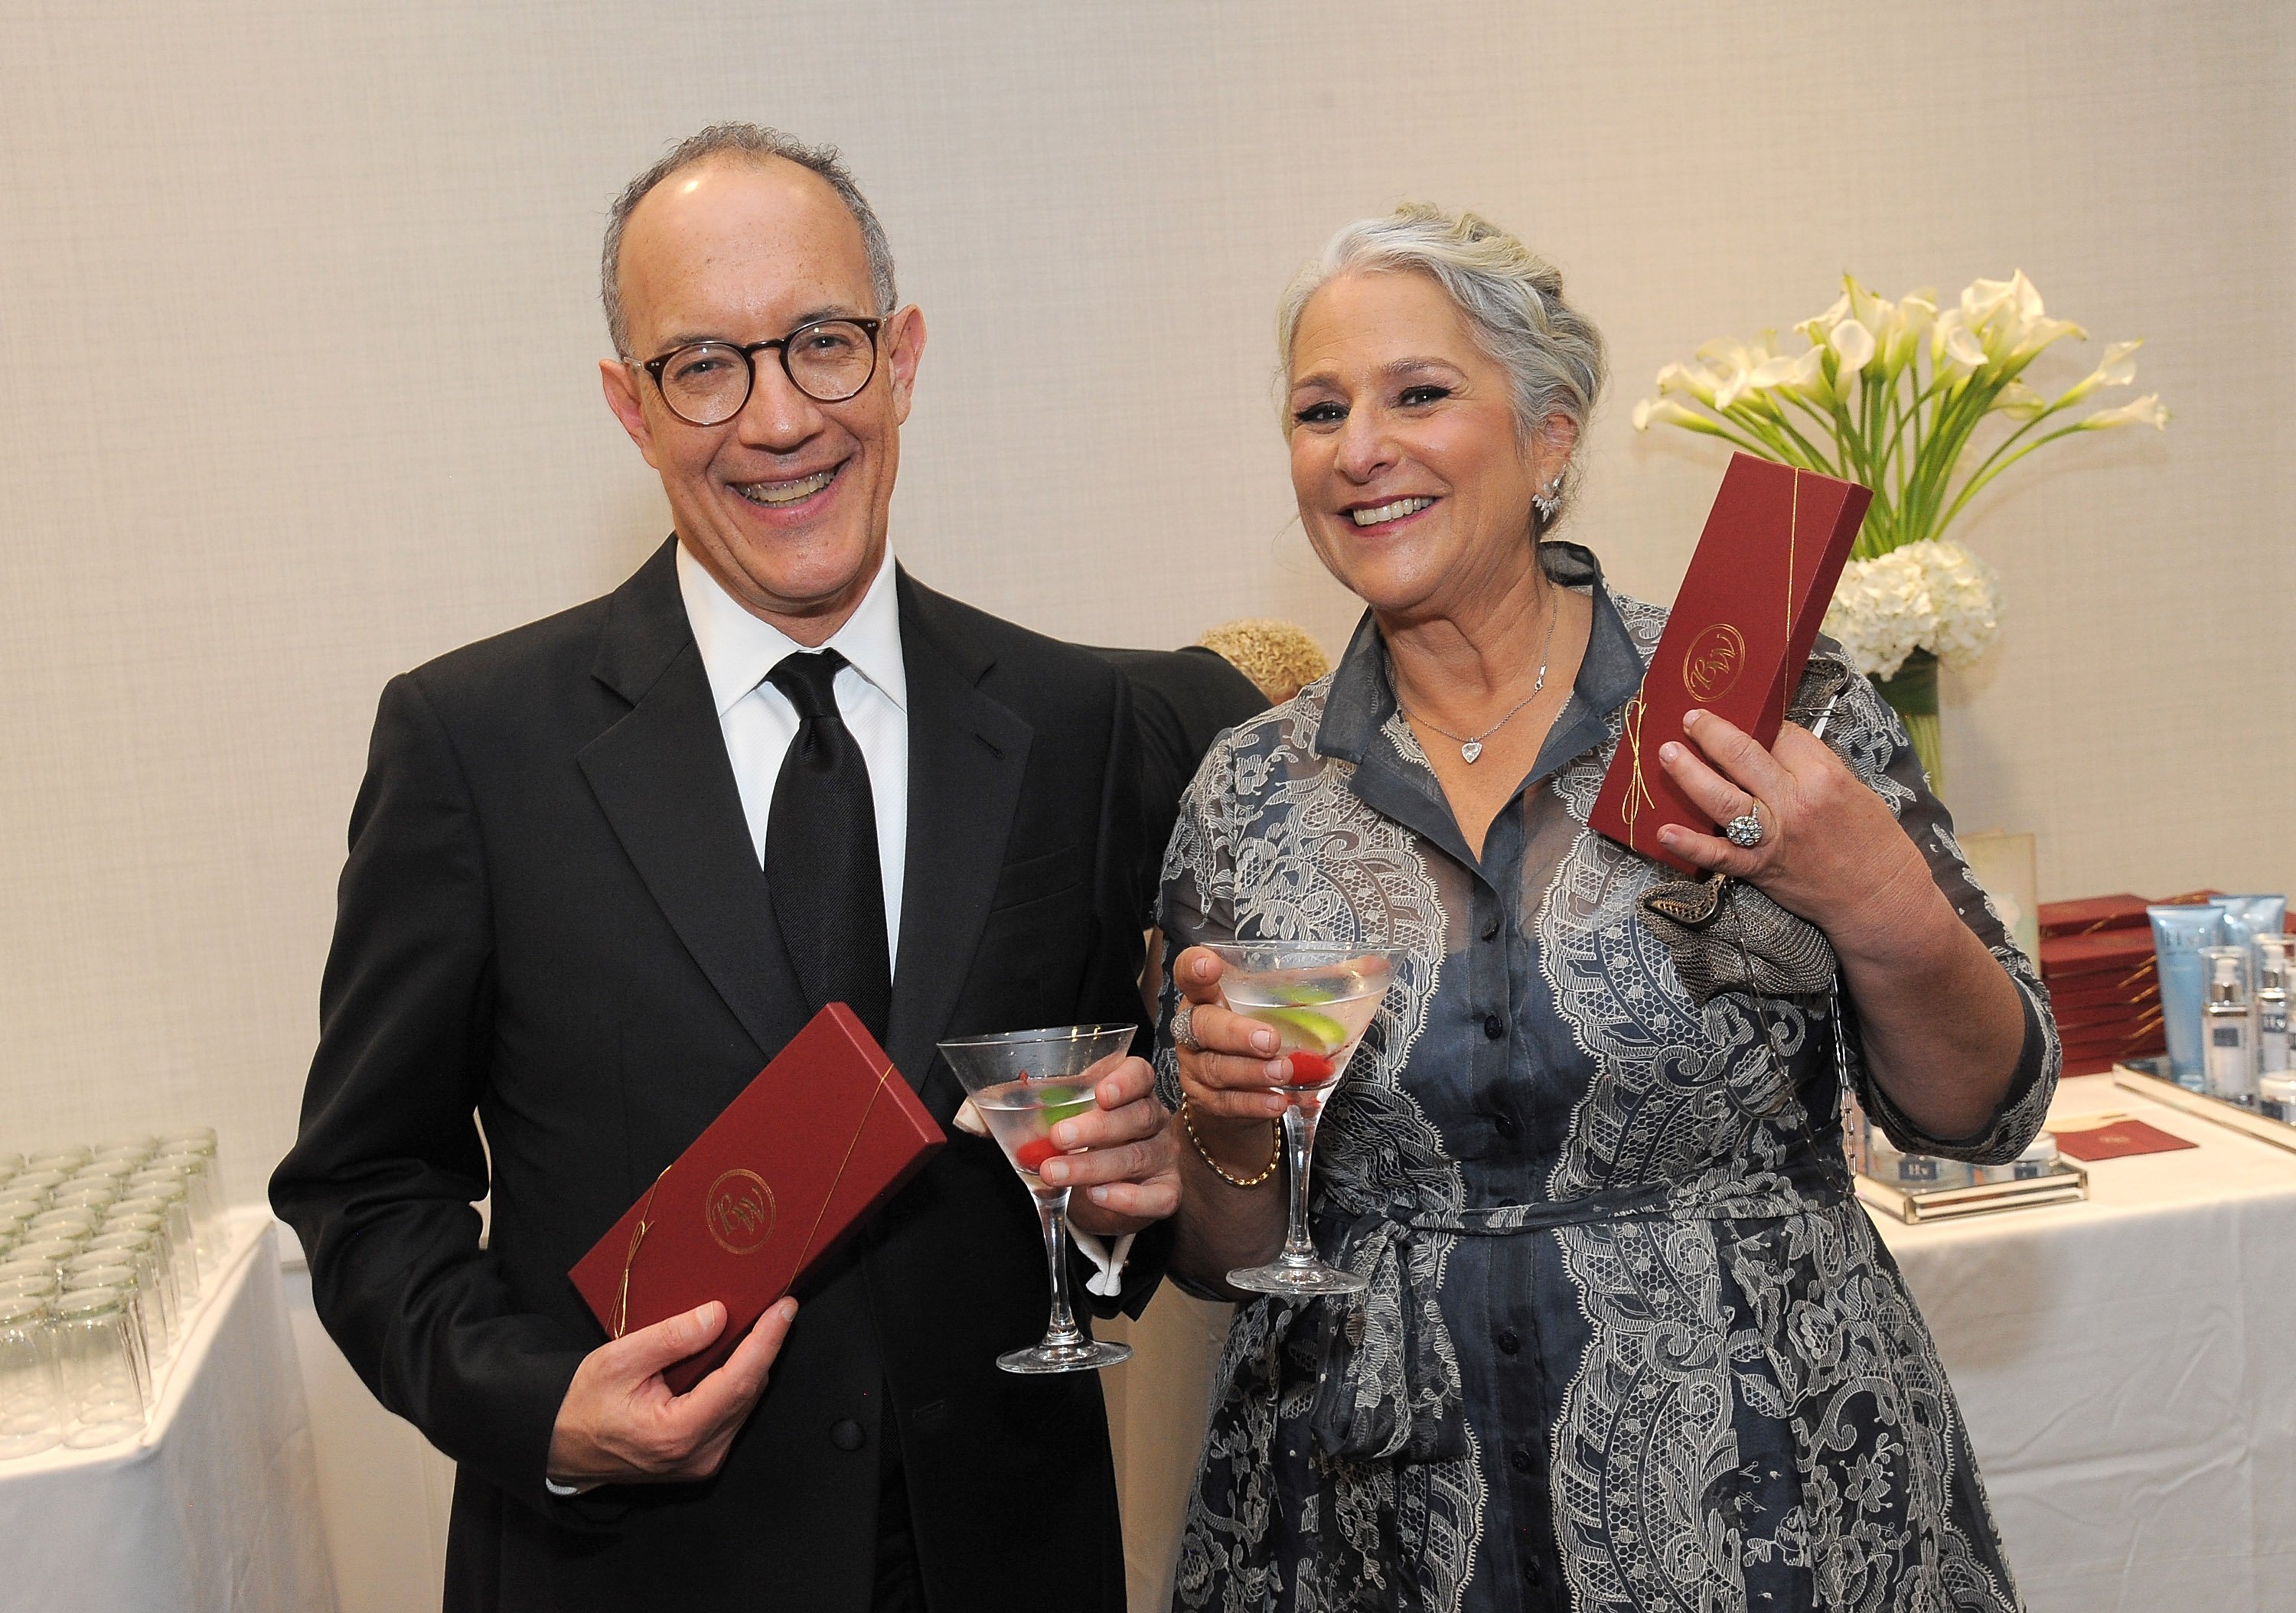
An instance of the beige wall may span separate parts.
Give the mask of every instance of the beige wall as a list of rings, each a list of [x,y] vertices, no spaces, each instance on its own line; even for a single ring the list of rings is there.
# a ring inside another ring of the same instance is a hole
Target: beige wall
[[[1671,595],[1719,469],[1704,443],[1636,437],[1626,416],[1658,364],[1712,335],[1784,323],[1824,306],[1844,267],[1890,291],[2022,269],[2103,340],[2144,335],[2144,376],[2178,412],[2169,433],[2083,440],[1985,505],[1966,533],[2005,574],[2009,627],[1991,664],[1949,690],[1948,764],[1965,823],[2037,831],[2044,894],[2296,886],[2288,836],[2296,445],[2283,380],[2295,340],[2288,7],[2108,8],[2060,0],[1906,7],[1271,4],[265,4],[239,0],[38,1],[11,9],[0,53],[0,1034],[12,1131],[38,1138],[160,1118],[215,1121],[247,1194],[290,1137],[347,815],[377,689],[394,670],[611,586],[665,529],[660,493],[597,399],[594,247],[606,199],[668,139],[717,116],[758,117],[842,143],[880,206],[932,332],[895,518],[901,553],[925,578],[1040,627],[1103,642],[1170,643],[1242,612],[1294,615],[1336,643],[1353,615],[1299,537],[1270,404],[1269,308],[1285,275],[1335,224],[1412,194],[1488,209],[1557,257],[1616,355],[1577,528],[1631,589]]]
[[[2284,4],[2105,7],[2064,0],[1926,5],[1023,4],[257,4],[246,0],[35,0],[9,9],[0,46],[0,1047],[9,1131],[30,1142],[165,1119],[215,1122],[246,1196],[291,1137],[344,827],[376,691],[394,670],[611,586],[663,531],[660,495],[597,400],[594,247],[607,198],[670,138],[716,117],[758,118],[842,143],[881,209],[932,333],[895,519],[900,552],[926,579],[1040,627],[1102,642],[1172,643],[1237,613],[1293,615],[1337,644],[1353,614],[1298,536],[1269,400],[1269,309],[1284,276],[1338,222],[1414,195],[1483,209],[1549,250],[1613,345],[1615,373],[1576,528],[1632,590],[1671,595],[1719,469],[1701,443],[1635,438],[1626,416],[1658,364],[1712,335],[1783,324],[1824,306],[1845,267],[1889,291],[2022,269],[2103,340],[2144,335],[2144,377],[2178,413],[2168,435],[2086,440],[1984,504],[1964,535],[2001,568],[2011,610],[1999,652],[1948,690],[1948,762],[1965,823],[2037,831],[2043,894],[2289,888],[2295,443],[2284,382],[2296,337],[2290,96],[2296,34]]]

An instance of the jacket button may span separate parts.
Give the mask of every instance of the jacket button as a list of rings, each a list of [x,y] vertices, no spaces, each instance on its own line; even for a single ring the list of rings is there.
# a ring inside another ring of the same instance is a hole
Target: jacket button
[[[1496,1335],[1496,1344],[1501,1352],[1511,1356],[1518,1353],[1521,1347],[1521,1338],[1513,1329],[1504,1329]]]
[[[1505,1032],[1505,1023],[1499,1015],[1495,1012],[1487,1014],[1483,1021],[1483,1029],[1487,1039],[1496,1041],[1502,1038]]]
[[[831,1442],[840,1451],[856,1452],[862,1448],[865,1441],[864,1430],[857,1421],[851,1419],[840,1419],[832,1424],[829,1431]]]
[[[1485,925],[1481,932],[1482,938],[1487,941],[1496,939],[1499,935],[1502,924],[1501,919],[1494,915]]]
[[[1492,1123],[1495,1129],[1502,1137],[1513,1139],[1520,1130],[1519,1124],[1510,1112],[1503,1110],[1494,1116]]]
[[[1528,1450],[1519,1446],[1513,1451],[1510,1457],[1510,1463],[1516,1471],[1528,1474],[1533,1467],[1533,1461],[1530,1453]]]

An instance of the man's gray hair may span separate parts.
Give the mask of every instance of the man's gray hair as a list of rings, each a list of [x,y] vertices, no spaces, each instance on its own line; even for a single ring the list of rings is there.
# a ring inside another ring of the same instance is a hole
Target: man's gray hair
[[[777,157],[809,169],[827,183],[849,209],[862,233],[879,315],[890,315],[898,306],[894,264],[885,231],[832,144],[810,145],[780,131],[748,122],[715,124],[684,141],[627,185],[611,209],[603,250],[601,269],[602,300],[616,355],[629,358],[627,325],[619,282],[619,256],[628,216],[652,190],[681,169],[714,157],[731,154],[758,162]]]
[[[1513,236],[1472,212],[1453,214],[1428,204],[1406,203],[1389,216],[1349,223],[1292,281],[1278,308],[1278,341],[1284,371],[1290,373],[1300,317],[1314,293],[1331,280],[1353,272],[1416,272],[1435,280],[1459,310],[1483,351],[1508,373],[1517,430],[1528,438],[1557,413],[1573,422],[1581,445],[1606,372],[1603,339],[1591,323],[1563,300],[1561,273]],[[1560,508],[1552,517],[1533,517],[1540,535],[1562,518]],[[1567,474],[1561,495],[1566,503],[1575,489],[1576,475]]]

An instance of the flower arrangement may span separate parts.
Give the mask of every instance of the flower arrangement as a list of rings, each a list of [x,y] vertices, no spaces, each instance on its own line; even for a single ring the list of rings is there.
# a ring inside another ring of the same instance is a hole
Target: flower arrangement
[[[2047,316],[2039,292],[2020,271],[2005,281],[1976,280],[1942,309],[1934,291],[1916,291],[1891,302],[1845,275],[1843,294],[1828,310],[1793,327],[1807,345],[1798,352],[1767,331],[1749,344],[1720,339],[1658,372],[1657,395],[1636,405],[1634,427],[1666,424],[1719,438],[1752,454],[1864,484],[1874,495],[1824,625],[1905,716],[1933,783],[1939,778],[1935,684],[1937,662],[1962,666],[1984,652],[1997,631],[2001,592],[1992,569],[1943,535],[1979,491],[2038,449],[2076,434],[2140,423],[2164,429],[2170,416],[2155,393],[2075,416],[2097,390],[2132,384],[2138,340],[2110,344],[2091,373],[2052,398],[2023,379],[2030,365],[2062,337],[2087,338],[2078,324]]]

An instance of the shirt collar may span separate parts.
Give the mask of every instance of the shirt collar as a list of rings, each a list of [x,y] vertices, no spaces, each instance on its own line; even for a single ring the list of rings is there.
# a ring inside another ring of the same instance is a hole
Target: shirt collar
[[[1538,558],[1549,579],[1563,586],[1589,590],[1594,611],[1592,628],[1569,701],[1558,716],[1534,773],[1539,775],[1604,737],[1607,717],[1639,690],[1646,663],[1603,580],[1598,559],[1581,544],[1558,541],[1539,544]],[[1315,742],[1318,754],[1361,765],[1373,740],[1398,710],[1386,647],[1372,612],[1366,610],[1331,681]]]
[[[680,542],[675,554],[681,598],[711,688],[715,708],[721,717],[735,704],[752,692],[785,657],[808,649],[755,615],[733,598]],[[836,649],[862,676],[906,713],[906,693],[893,557],[889,544],[879,570],[857,608],[823,647]]]

